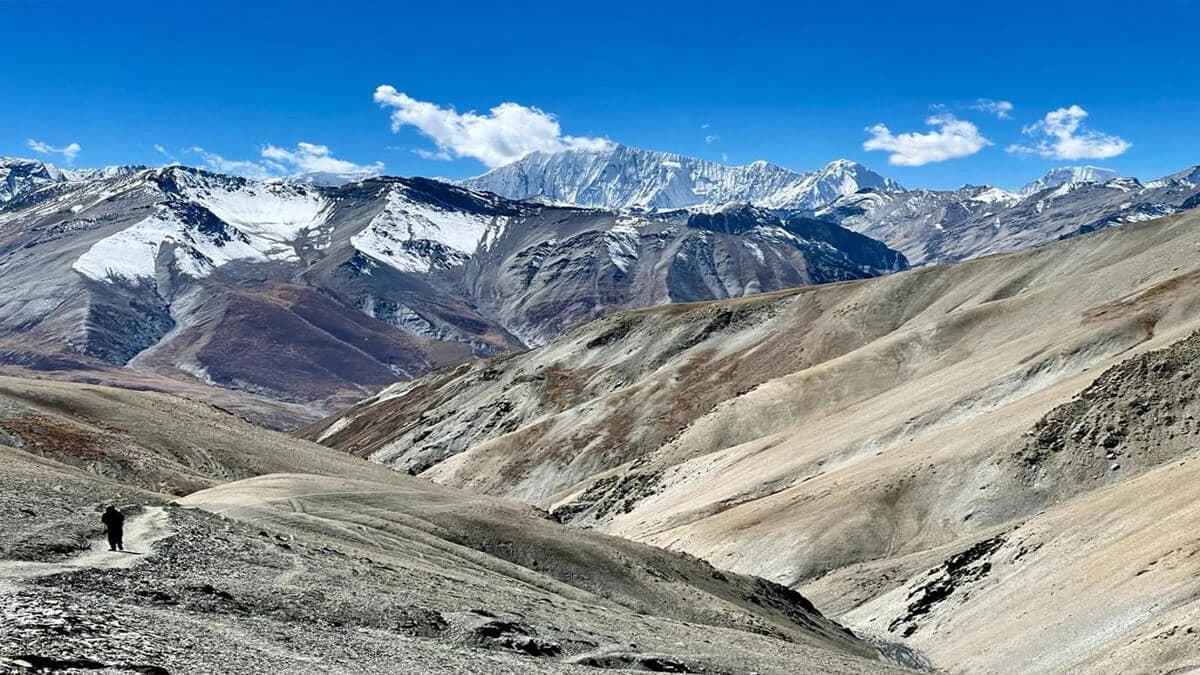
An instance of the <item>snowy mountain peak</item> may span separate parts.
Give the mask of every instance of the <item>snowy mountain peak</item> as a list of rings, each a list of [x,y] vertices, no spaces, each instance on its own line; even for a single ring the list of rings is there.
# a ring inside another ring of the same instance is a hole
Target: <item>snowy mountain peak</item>
[[[24,193],[58,183],[75,182],[130,175],[146,168],[141,166],[113,166],[94,169],[60,169],[54,165],[40,160],[11,157],[0,157],[0,203],[4,203]]]
[[[99,168],[71,169],[62,169],[58,171],[64,180],[72,182],[112,178],[131,175],[149,169],[143,165],[113,165]]]
[[[534,152],[515,162],[462,182],[465,186],[490,191],[512,199],[537,198],[589,207],[674,209],[699,205],[733,202],[751,203],[777,209],[810,210],[866,187],[900,191],[899,184],[849,160],[836,160],[816,172],[799,173],[762,160],[735,167],[679,154],[646,150],[614,144],[599,150],[577,149],[551,153]]]
[[[1153,181],[1147,183],[1147,187],[1156,188],[1172,185],[1200,186],[1200,165],[1196,165]]]
[[[831,162],[821,169],[806,175],[772,195],[761,203],[768,207],[787,210],[816,210],[842,197],[854,194],[864,189],[873,189],[885,192],[899,192],[905,190],[898,182],[883,176],[858,163],[848,160],[840,159]]]
[[[1121,176],[1118,172],[1100,167],[1088,166],[1076,166],[1072,167],[1062,167],[1050,170],[1040,178],[1025,185],[1020,191],[1020,195],[1031,195],[1044,190],[1066,184],[1099,183],[1105,183]]]
[[[61,181],[61,174],[51,165],[35,160],[5,157],[0,159],[0,203],[8,201],[24,192]]]

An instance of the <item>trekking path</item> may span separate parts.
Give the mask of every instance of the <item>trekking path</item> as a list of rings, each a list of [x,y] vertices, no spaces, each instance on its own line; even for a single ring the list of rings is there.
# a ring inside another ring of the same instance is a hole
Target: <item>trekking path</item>
[[[152,545],[175,534],[169,526],[168,516],[162,507],[144,507],[141,513],[128,519],[125,524],[123,542],[125,551],[109,551],[106,539],[94,540],[88,550],[66,560],[50,563],[27,561],[0,560],[0,593],[13,591],[15,581],[66,572],[92,568],[105,569],[121,569],[133,567],[138,561],[153,554]]]

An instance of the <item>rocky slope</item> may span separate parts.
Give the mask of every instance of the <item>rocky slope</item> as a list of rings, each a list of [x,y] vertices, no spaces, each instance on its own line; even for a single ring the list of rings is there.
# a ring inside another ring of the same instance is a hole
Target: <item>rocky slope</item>
[[[796,211],[811,210],[866,187],[899,192],[901,185],[847,159],[834,161],[817,171],[800,173],[761,161],[742,166],[730,166],[673,153],[651,151],[614,144],[603,150],[581,149],[550,153],[536,151],[515,162],[462,182],[466,186],[516,199],[540,198],[583,206],[625,209],[630,207],[672,209],[706,204],[718,205],[730,202],[751,203],[771,208]]]
[[[683,672],[901,672],[879,658],[879,650],[823,616],[799,594],[774,583],[718,570],[694,558],[554,523],[528,507],[432,485],[306,442],[266,431],[207,406],[165,395],[70,384],[0,378],[0,515],[8,525],[0,560],[0,670],[7,672],[282,672],[583,673],[599,668]],[[126,554],[106,552],[95,539],[98,511],[106,503],[116,503],[126,512]],[[919,658],[897,646],[887,650],[918,664]]]
[[[0,362],[12,372],[49,374],[188,393],[276,426],[292,425],[351,403],[391,382],[462,361],[533,345],[614,310],[673,301],[732,297],[799,284],[859,278],[905,268],[903,257],[869,239],[836,227],[748,210],[743,225],[723,230],[705,225],[707,214],[672,214],[669,218],[521,203],[424,179],[374,179],[337,187],[254,181],[180,167],[100,173],[91,179],[43,180],[0,205]]]
[[[1030,251],[911,271],[877,279],[773,293],[738,300],[638,310],[600,320],[532,352],[446,371],[395,387],[305,431],[313,439],[446,484],[522,499],[552,512],[557,519],[696,554],[722,567],[763,576],[810,592],[856,628],[915,644],[940,667],[961,671],[1036,670],[1109,672],[1114,667],[1169,669],[1188,663],[1187,639],[1197,610],[1191,579],[1200,569],[1190,555],[1196,463],[1190,400],[1187,337],[1200,328],[1200,214],[1185,214],[1091,233]],[[1161,533],[1147,526],[1170,521]]]
[[[520,223],[490,234],[465,268],[465,285],[483,313],[494,318],[529,346],[539,345],[584,322],[623,309],[717,298],[739,297],[798,285],[850,280],[905,269],[908,262],[896,252],[871,239],[827,223],[797,216],[784,216],[738,204],[716,209],[675,211],[651,215],[631,213],[614,216],[611,212],[552,209],[532,214]]]

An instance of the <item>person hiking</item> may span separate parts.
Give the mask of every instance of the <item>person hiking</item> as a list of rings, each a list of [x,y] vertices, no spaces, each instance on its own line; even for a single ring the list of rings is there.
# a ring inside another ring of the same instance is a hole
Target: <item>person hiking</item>
[[[108,542],[111,551],[123,551],[123,532],[124,516],[116,507],[109,505],[100,520],[104,524]]]

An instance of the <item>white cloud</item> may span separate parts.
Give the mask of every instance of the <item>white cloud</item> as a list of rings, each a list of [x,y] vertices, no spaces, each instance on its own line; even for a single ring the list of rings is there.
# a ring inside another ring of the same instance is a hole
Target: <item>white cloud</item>
[[[270,166],[281,167],[284,172],[307,174],[330,174],[359,180],[378,175],[385,169],[383,163],[378,161],[364,166],[345,160],[335,158],[327,146],[305,142],[299,142],[293,151],[269,145],[262,149],[261,156]]]
[[[998,118],[1004,120],[1012,119],[1011,113],[1015,107],[1011,102],[1004,100],[994,100],[981,98],[969,107],[972,109],[988,113],[994,115]]]
[[[188,149],[202,158],[205,167],[215,172],[236,175],[256,180],[301,175],[326,174],[350,181],[356,181],[378,175],[385,169],[382,161],[363,165],[336,158],[328,146],[300,141],[293,150],[268,144],[260,150],[260,160],[231,160],[197,146]]]
[[[1042,138],[1033,146],[1014,144],[1007,148],[1008,153],[1035,154],[1045,158],[1060,160],[1103,159],[1119,156],[1133,145],[1120,137],[1084,128],[1083,121],[1090,114],[1078,105],[1073,105],[1068,108],[1060,108],[1046,114],[1042,120],[1026,127],[1022,131],[1026,136]]]
[[[957,118],[950,114],[940,114],[926,118],[926,124],[937,129],[926,133],[911,132],[895,135],[882,122],[866,129],[872,136],[862,145],[865,151],[881,150],[890,152],[889,164],[903,166],[917,166],[972,155],[992,143],[982,135],[974,124]]]
[[[510,163],[534,151],[553,152],[568,149],[603,149],[611,146],[611,141],[599,138],[564,136],[556,117],[539,109],[510,102],[501,103],[484,115],[471,111],[460,113],[449,107],[444,108],[433,103],[416,100],[388,85],[380,85],[375,92],[374,100],[382,106],[391,109],[391,128],[395,132],[406,126],[412,126],[433,141],[438,150],[425,152],[420,156],[438,159],[454,157],[473,157],[491,168]]]
[[[27,139],[27,145],[31,150],[40,154],[61,154],[68,165],[72,164],[79,153],[82,149],[78,143],[73,142],[63,147],[59,148],[54,147],[46,143],[32,139]]]
[[[720,139],[720,135],[706,135],[704,140],[706,144],[710,144]]]
[[[710,128],[711,124],[709,123],[702,123],[704,124],[700,125],[700,129],[705,130],[709,128]]]
[[[273,176],[266,166],[258,162],[243,160],[229,160],[215,153],[210,152],[199,146],[194,146],[187,151],[197,154],[202,158],[205,168],[215,172],[236,175],[257,180],[263,180]]]

